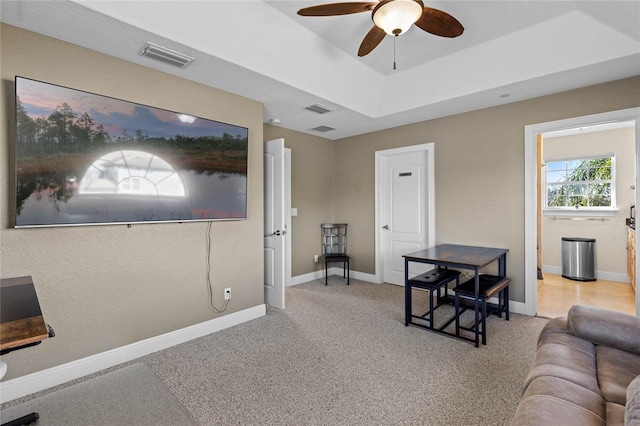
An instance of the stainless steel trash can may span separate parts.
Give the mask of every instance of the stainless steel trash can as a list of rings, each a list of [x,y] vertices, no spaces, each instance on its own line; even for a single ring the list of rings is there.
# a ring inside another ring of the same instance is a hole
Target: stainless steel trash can
[[[569,279],[581,281],[596,281],[595,264],[595,246],[596,240],[592,238],[576,238],[562,237],[562,276]]]

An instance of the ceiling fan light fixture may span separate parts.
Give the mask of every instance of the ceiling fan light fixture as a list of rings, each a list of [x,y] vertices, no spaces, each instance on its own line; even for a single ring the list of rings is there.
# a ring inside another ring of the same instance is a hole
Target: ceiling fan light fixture
[[[384,30],[387,34],[396,36],[406,32],[423,14],[424,5],[421,0],[382,0],[375,8],[373,12],[373,20],[375,25]]]

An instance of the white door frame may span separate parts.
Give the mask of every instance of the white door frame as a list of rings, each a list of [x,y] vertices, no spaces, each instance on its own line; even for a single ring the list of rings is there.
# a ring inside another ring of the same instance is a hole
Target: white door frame
[[[525,315],[535,316],[537,311],[537,224],[536,197],[537,193],[536,184],[537,171],[536,162],[536,134],[588,126],[598,124],[628,121],[635,121],[636,189],[636,205],[638,205],[638,189],[640,185],[640,169],[637,164],[640,153],[640,108],[627,109],[609,112],[525,126],[524,130],[525,172],[525,297]],[[636,292],[636,314],[640,317],[640,292]],[[638,260],[636,260],[636,276],[638,276]]]
[[[284,148],[284,164],[285,192],[284,196],[285,200],[285,240],[285,279],[284,284],[285,288],[291,286],[292,270],[292,237],[291,214],[291,148]]]
[[[382,202],[383,198],[382,193],[383,189],[381,171],[382,159],[386,156],[408,153],[417,153],[426,152],[427,162],[427,184],[425,188],[427,192],[427,214],[425,218],[425,229],[427,229],[427,241],[423,241],[424,247],[429,247],[435,245],[435,196],[434,143],[423,144],[391,149],[383,150],[375,152],[375,253],[375,275],[374,279],[376,283],[382,283],[384,275],[381,251],[381,239],[380,234],[381,226],[380,219],[382,215]]]

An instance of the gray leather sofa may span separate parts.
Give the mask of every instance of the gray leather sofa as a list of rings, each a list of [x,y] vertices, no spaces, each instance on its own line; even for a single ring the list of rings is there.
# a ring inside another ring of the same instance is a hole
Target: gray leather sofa
[[[625,415],[628,425],[640,425],[640,402],[634,399],[640,397],[640,392],[635,392],[636,396],[632,396],[631,388],[638,388],[640,372],[640,318],[591,306],[574,305],[566,316],[550,320],[541,331],[534,360],[523,389],[521,399],[511,425],[515,426],[530,425],[625,425]],[[629,404],[627,398],[628,387],[630,396]],[[629,386],[633,380],[635,385]]]

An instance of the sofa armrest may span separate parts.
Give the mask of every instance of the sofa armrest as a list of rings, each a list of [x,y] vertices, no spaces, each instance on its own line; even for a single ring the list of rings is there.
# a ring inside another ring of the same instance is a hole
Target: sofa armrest
[[[640,376],[637,376],[630,384],[627,389],[626,398],[626,402],[624,424],[631,426],[640,424]]]
[[[573,305],[569,311],[567,318],[570,333],[598,345],[608,346],[638,355],[640,355],[640,318],[630,315],[605,309],[592,306],[578,305]]]
[[[571,334],[568,327],[567,317],[557,317],[549,320],[545,325],[541,331],[538,337],[538,348],[548,335],[559,333],[566,334]]]

